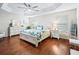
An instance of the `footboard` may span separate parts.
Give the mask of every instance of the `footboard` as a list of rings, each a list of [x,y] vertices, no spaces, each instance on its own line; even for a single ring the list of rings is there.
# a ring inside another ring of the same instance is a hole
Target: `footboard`
[[[45,32],[41,34],[41,39],[38,41],[40,42],[45,39],[49,37],[50,36],[50,32],[49,31],[45,31]]]
[[[37,47],[39,42],[36,37],[26,34],[22,34],[21,32],[20,37],[21,39],[29,42],[33,44]]]
[[[40,42],[50,36],[50,32],[49,31],[45,31],[40,33],[40,38],[37,37],[39,36],[34,36],[29,34],[28,32],[28,34],[24,32],[21,32],[20,34],[20,38],[33,44],[37,47],[39,43]]]

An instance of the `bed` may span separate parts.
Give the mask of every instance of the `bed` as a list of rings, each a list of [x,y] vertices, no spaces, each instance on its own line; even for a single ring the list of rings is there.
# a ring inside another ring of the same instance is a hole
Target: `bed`
[[[39,42],[43,41],[45,39],[50,36],[50,34],[49,30],[45,30],[35,29],[29,29],[25,30],[22,30],[20,33],[20,39],[24,40],[33,44],[37,47],[38,47]]]

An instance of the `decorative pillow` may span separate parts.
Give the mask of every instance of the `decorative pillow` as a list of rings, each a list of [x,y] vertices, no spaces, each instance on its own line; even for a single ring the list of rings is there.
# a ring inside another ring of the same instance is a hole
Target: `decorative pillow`
[[[35,28],[38,30],[43,30],[43,26],[41,25],[39,25]]]
[[[26,29],[31,29],[31,26],[27,26]]]

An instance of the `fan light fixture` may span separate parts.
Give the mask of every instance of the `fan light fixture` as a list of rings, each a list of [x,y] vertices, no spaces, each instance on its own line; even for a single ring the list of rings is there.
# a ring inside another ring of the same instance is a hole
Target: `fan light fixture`
[[[30,12],[35,11],[39,11],[39,9],[35,9],[39,7],[37,6],[32,6],[29,4],[23,3],[25,7],[17,7],[20,8],[24,9],[25,13],[26,11]]]
[[[30,9],[26,10],[30,12],[32,11],[34,11]]]

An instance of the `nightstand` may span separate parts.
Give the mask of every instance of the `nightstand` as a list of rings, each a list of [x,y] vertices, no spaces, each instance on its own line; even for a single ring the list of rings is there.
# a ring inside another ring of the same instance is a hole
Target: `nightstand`
[[[57,30],[51,30],[51,39],[53,37],[59,39],[60,38],[59,33],[59,31]]]

